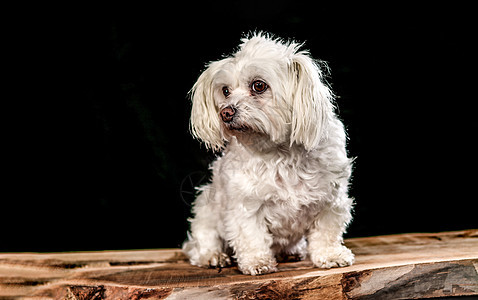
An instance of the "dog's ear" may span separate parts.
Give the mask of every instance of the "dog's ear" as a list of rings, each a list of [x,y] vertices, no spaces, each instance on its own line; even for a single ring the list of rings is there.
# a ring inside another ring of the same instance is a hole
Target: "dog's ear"
[[[216,71],[218,62],[210,64],[208,68],[202,73],[193,87],[190,92],[192,102],[192,106],[190,122],[190,131],[194,137],[204,142],[207,148],[216,151],[221,150],[224,146],[224,141],[221,135],[221,131],[219,117],[219,113],[214,101],[214,95],[213,78]]]
[[[295,143],[304,145],[305,149],[309,151],[317,147],[321,139],[326,137],[327,126],[333,115],[332,93],[322,80],[322,72],[319,67],[309,56],[304,50],[293,55],[292,62],[290,66],[292,69],[290,73],[293,78],[289,79],[293,82],[292,101],[292,113],[291,144]]]

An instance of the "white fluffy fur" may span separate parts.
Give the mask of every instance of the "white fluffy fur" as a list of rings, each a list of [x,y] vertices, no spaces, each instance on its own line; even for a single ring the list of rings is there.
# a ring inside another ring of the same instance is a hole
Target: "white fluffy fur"
[[[194,218],[190,219],[191,230],[182,248],[193,265],[205,267],[224,267],[231,264],[231,258],[236,258],[239,269],[245,274],[254,275],[277,271],[277,264],[275,256],[280,254],[297,255],[301,258],[309,257],[316,266],[323,268],[347,266],[353,264],[354,256],[343,244],[342,236],[351,218],[352,199],[347,196],[348,182],[351,172],[351,159],[347,158],[345,146],[346,138],[343,126],[334,113],[332,94],[323,81],[321,69],[306,51],[299,51],[300,44],[274,39],[265,34],[259,33],[243,40],[237,53],[220,61],[212,62],[199,78],[192,90],[191,130],[193,135],[215,151],[223,151],[222,155],[212,164],[212,182],[202,187],[193,207]],[[236,109],[234,121],[228,124],[222,121],[219,111],[228,106]],[[251,91],[251,82],[261,80],[267,83],[268,88],[262,95]],[[227,87],[231,93],[226,98],[223,93],[223,87]]]

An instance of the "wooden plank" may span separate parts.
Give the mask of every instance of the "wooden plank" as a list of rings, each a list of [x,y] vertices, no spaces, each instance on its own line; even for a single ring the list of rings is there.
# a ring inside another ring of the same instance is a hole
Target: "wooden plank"
[[[179,249],[116,251],[56,253],[0,253],[0,299],[207,299],[334,299],[420,299],[424,298],[478,295],[478,230],[461,231],[430,234],[410,234],[348,239],[345,243],[356,255],[356,262],[353,266],[327,270],[314,268],[310,261],[279,263],[279,272],[258,276],[241,275],[236,267],[220,269],[204,269],[191,266]]]

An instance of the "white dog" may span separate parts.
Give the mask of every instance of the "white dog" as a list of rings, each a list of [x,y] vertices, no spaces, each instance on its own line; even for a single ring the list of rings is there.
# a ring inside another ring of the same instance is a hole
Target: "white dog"
[[[230,57],[209,64],[192,89],[191,131],[193,135],[215,151],[223,151],[222,155],[211,165],[213,179],[211,183],[201,187],[193,209],[194,218],[190,219],[192,229],[182,249],[194,265],[205,267],[224,267],[231,264],[231,256],[236,259],[239,270],[246,274],[256,275],[277,271],[276,255],[298,255],[301,259],[309,257],[317,267],[326,268],[348,266],[354,262],[354,254],[343,245],[342,235],[351,219],[352,200],[347,194],[352,162],[346,155],[346,137],[343,126],[334,113],[333,96],[325,84],[318,64],[304,51],[299,51],[300,44],[274,39],[263,32],[242,40],[239,51]]]

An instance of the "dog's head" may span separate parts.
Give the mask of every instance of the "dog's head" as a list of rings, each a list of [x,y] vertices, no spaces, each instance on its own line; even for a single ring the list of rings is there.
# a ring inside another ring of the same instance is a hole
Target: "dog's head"
[[[322,72],[316,62],[304,51],[299,51],[300,44],[271,38],[267,35],[261,33],[243,39],[238,52],[231,56],[209,64],[207,69],[201,74],[191,91],[192,98],[191,131],[194,136],[204,142],[206,146],[216,151],[222,149],[233,136],[240,140],[252,136],[259,136],[275,144],[301,144],[308,150],[316,148],[324,135],[327,124],[333,114],[332,94],[322,80]]]

